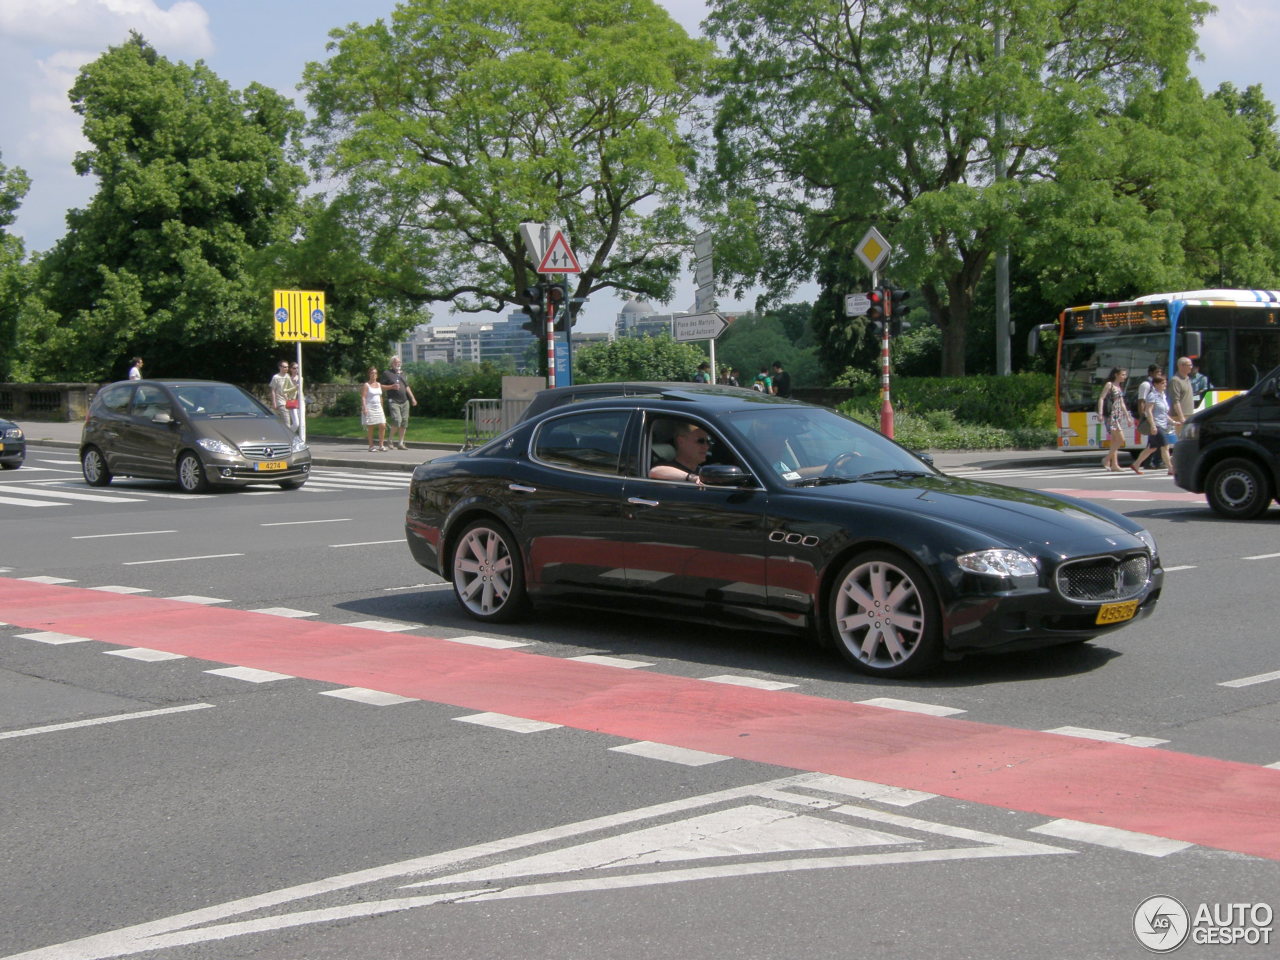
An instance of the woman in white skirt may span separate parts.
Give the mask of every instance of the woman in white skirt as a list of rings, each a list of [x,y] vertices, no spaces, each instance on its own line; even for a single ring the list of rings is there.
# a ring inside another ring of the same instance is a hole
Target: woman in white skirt
[[[382,404],[383,392],[382,386],[378,381],[378,370],[371,366],[367,372],[367,380],[361,385],[362,411],[362,423],[366,428],[370,452],[385,451],[386,419]],[[375,425],[378,427],[379,437],[376,447],[373,438]]]

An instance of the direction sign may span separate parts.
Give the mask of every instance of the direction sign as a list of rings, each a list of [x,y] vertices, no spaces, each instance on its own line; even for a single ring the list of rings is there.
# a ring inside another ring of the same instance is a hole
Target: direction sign
[[[325,293],[320,291],[274,290],[273,318],[274,338],[277,342],[326,342],[326,330]]]
[[[703,260],[711,260],[713,252],[712,246],[713,236],[712,232],[708,230],[701,233],[695,238],[694,245],[694,254],[696,259]]]
[[[698,287],[709,287],[714,285],[714,274],[712,261],[708,259],[706,260],[699,260],[695,262],[695,282]]]
[[[851,317],[864,316],[870,308],[871,304],[869,298],[864,294],[856,293],[854,294],[846,294],[844,302],[844,311],[846,316]]]
[[[717,313],[707,313],[674,318],[673,327],[673,339],[678,342],[717,339],[723,331],[727,328],[728,324],[724,317]]]
[[[694,309],[700,313],[705,313],[714,312],[716,305],[716,299],[713,287],[698,287],[695,291],[695,300]]]
[[[855,248],[855,253],[871,272],[877,271],[891,253],[892,248],[875,227],[870,227]]]
[[[547,248],[537,269],[538,274],[580,274],[582,270],[576,257],[562,231],[557,230]]]

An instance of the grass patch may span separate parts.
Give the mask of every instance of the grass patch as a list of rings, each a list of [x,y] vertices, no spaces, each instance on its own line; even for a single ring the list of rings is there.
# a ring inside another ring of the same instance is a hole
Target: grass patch
[[[411,415],[406,435],[407,442],[453,444],[462,445],[465,434],[465,422],[461,419],[418,417]],[[342,417],[325,416],[307,419],[307,432],[309,437],[366,438],[366,428],[361,425],[359,416]],[[393,427],[389,422],[387,430],[389,435]]]

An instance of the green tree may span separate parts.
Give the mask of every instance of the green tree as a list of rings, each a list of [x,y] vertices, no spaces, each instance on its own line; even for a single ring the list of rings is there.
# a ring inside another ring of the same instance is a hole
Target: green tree
[[[522,245],[520,222],[548,222],[563,226],[582,266],[570,294],[581,299],[609,287],[667,301],[690,237],[685,218],[700,92],[714,53],[708,42],[692,39],[652,0],[403,0],[388,21],[334,31],[329,61],[308,65],[304,85],[316,115],[317,161],[337,186],[332,205],[385,290],[418,303],[449,303],[456,311],[502,311],[536,281],[536,263]]]
[[[674,341],[668,334],[648,337],[622,337],[610,342],[591,343],[575,350],[573,362],[575,383],[587,383],[630,381],[692,381],[699,363],[707,358],[694,344]]]
[[[200,375],[237,380],[257,380],[269,372],[273,348],[270,320],[270,289],[259,277],[261,251],[291,236],[298,223],[298,193],[306,177],[295,161],[303,118],[287,99],[258,84],[237,93],[199,61],[193,66],[168,61],[136,34],[83,68],[69,95],[91,147],[75,157],[76,172],[98,177],[99,189],[86,208],[68,213],[68,232],[40,264],[39,291],[43,307],[31,310],[32,323],[24,332],[33,358],[32,373],[41,378],[96,379],[123,375],[129,355],[142,354],[154,374]]]
[[[30,186],[30,180],[21,168],[9,168],[0,162],[0,382],[10,381],[17,350],[18,313],[28,282],[29,268],[24,262],[24,246],[20,238],[12,235],[5,229],[13,223],[18,209]]]
[[[734,367],[742,373],[746,387],[762,365],[771,365],[774,360],[781,361],[792,377],[793,387],[820,385],[824,379],[820,371],[816,348],[804,344],[809,337],[807,323],[812,307],[807,303],[783,305],[765,314],[750,313],[737,317],[716,342],[717,365]]]
[[[943,331],[943,372],[963,374],[967,324],[979,281],[998,247],[1015,240],[1044,199],[1035,188],[1048,178],[1056,153],[1121,112],[1136,94],[1184,74],[1198,25],[1211,7],[1201,0],[1160,0],[1138,5],[1119,0],[871,0],[857,4],[836,0],[712,0],[708,29],[727,49],[716,128],[715,172],[703,195],[717,226],[717,258],[725,277],[739,284],[762,282],[774,293],[814,274],[826,252],[848,264],[836,295],[866,288],[865,273],[855,284],[852,248],[870,223],[878,224],[895,247],[888,271],[897,284],[918,289],[932,319]],[[1001,150],[1007,162],[1006,179],[995,181],[993,158]],[[819,319],[833,325],[839,318],[820,303]]]

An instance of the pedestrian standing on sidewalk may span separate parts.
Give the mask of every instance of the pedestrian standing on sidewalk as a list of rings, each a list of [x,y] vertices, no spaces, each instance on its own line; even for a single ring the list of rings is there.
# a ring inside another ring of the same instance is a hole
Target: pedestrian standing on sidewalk
[[[1145,406],[1145,416],[1149,431],[1147,445],[1130,467],[1137,474],[1143,474],[1142,465],[1146,460],[1159,452],[1171,448],[1174,441],[1166,391],[1167,381],[1163,373],[1157,373],[1153,375]],[[1168,473],[1173,474],[1171,457],[1168,463]]]
[[[291,393],[296,399],[296,393],[292,382],[289,376],[289,366],[288,361],[283,360],[278,363],[278,371],[271,379],[269,385],[272,408],[280,422],[291,429],[295,429],[290,420],[290,411],[288,407],[288,399]]]
[[[367,372],[367,379],[361,386],[361,399],[362,423],[366,428],[369,452],[386,451],[386,420],[382,404],[383,388],[378,379],[378,371],[376,367],[370,367]],[[376,447],[373,439],[375,425],[378,429],[379,437]]]
[[[1125,401],[1124,388],[1128,375],[1127,368],[1112,368],[1105,382],[1098,402],[1097,413],[1107,435],[1108,453],[1104,460],[1104,467],[1113,472],[1121,472],[1118,459],[1120,447],[1125,443],[1125,437],[1133,430],[1133,422]]]
[[[394,354],[390,359],[390,369],[384,371],[379,381],[385,389],[391,426],[391,446],[406,450],[405,438],[410,415],[410,405],[417,406],[416,398],[401,370],[401,358]],[[398,444],[395,435],[397,428],[399,432]]]

